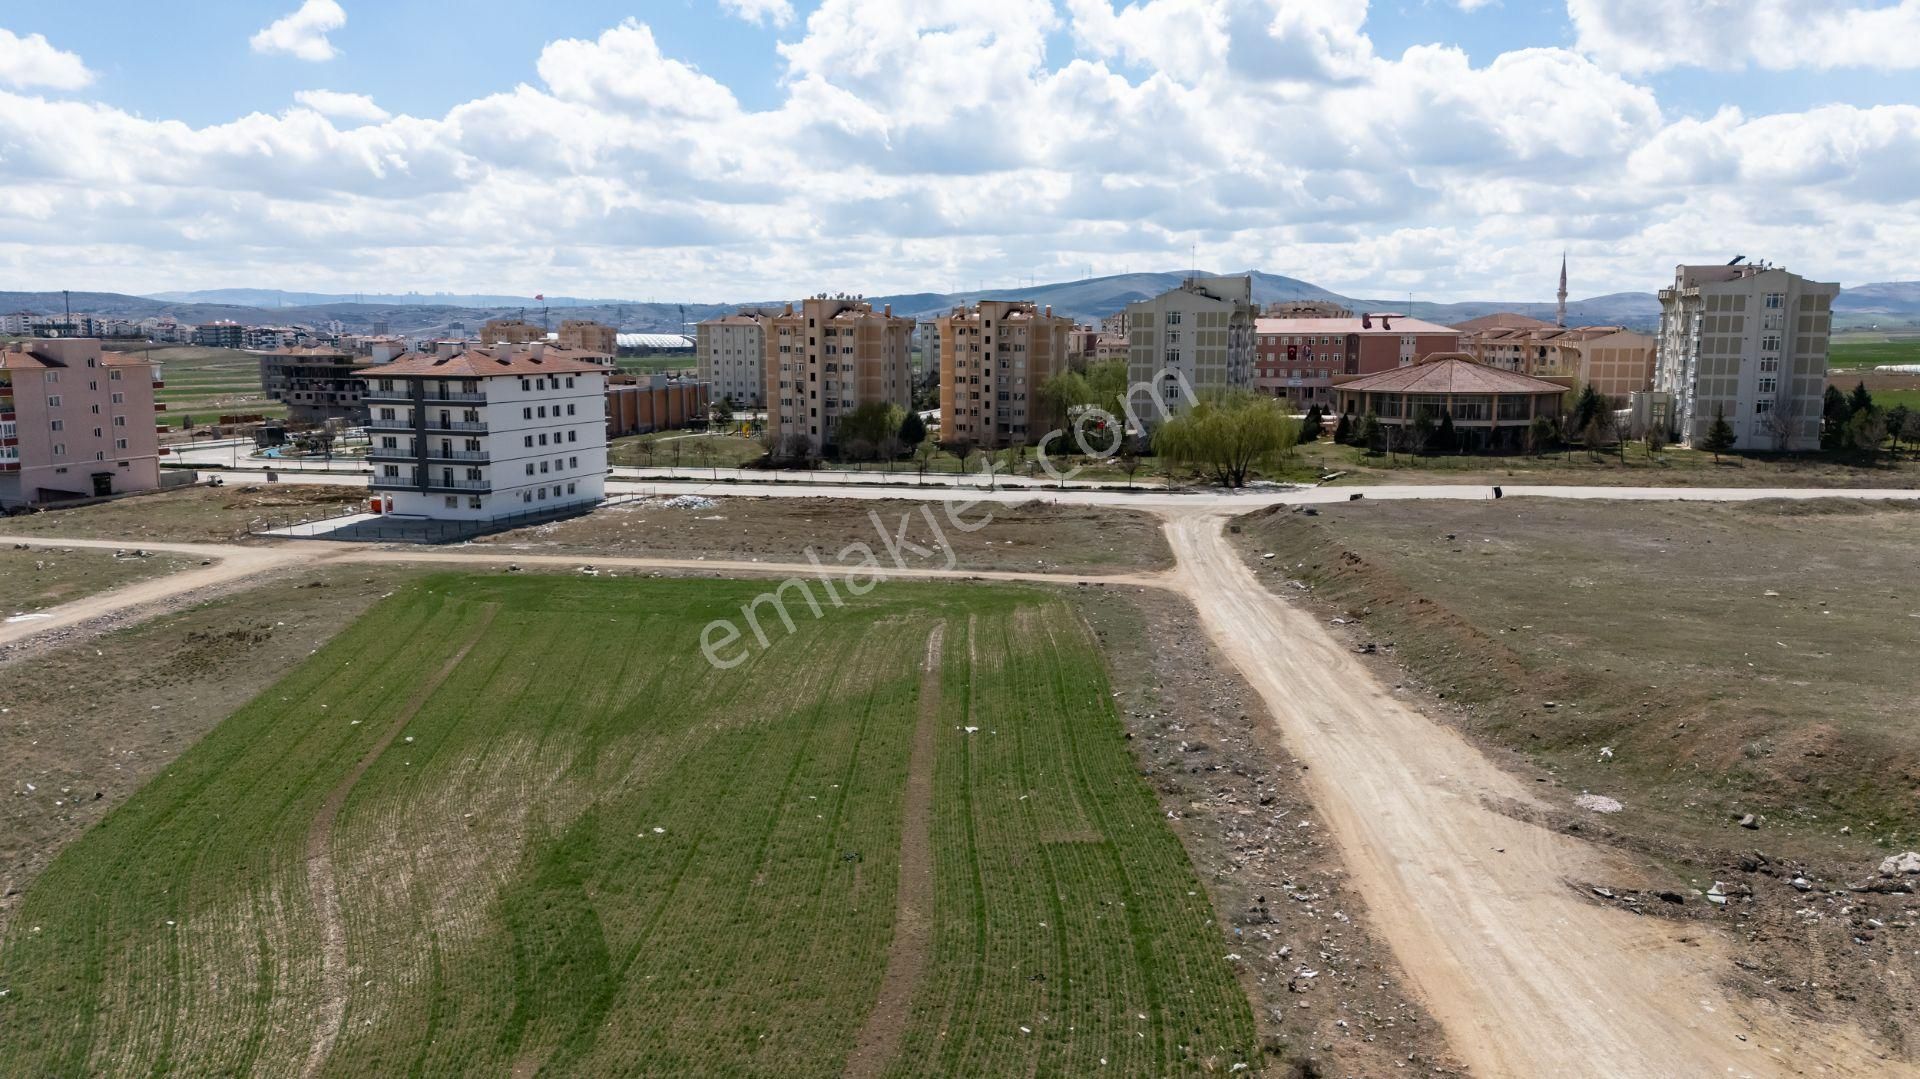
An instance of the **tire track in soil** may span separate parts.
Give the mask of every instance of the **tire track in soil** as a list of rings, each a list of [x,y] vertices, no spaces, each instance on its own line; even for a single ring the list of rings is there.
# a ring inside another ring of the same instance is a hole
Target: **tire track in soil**
[[[344,1021],[347,998],[346,944],[344,924],[340,915],[338,885],[329,853],[333,825],[341,808],[358,781],[480,641],[498,612],[496,604],[486,604],[480,623],[453,656],[426,682],[416,690],[377,741],[329,793],[309,827],[306,848],[310,894],[321,927],[322,988],[313,1040],[300,1076],[310,1079],[318,1074],[327,1061]]]
[[[930,956],[934,898],[934,883],[931,844],[934,757],[941,704],[941,682],[944,624],[934,626],[928,640],[904,802],[895,928],[878,997],[858,1035],[842,1074],[848,1079],[871,1079],[881,1074],[897,1053],[906,1029],[910,1004]]]

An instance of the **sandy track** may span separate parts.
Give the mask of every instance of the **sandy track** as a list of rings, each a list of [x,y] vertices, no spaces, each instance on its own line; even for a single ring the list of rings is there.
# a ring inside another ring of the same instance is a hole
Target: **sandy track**
[[[416,689],[377,741],[330,792],[310,824],[305,850],[310,896],[321,931],[321,996],[316,1008],[314,1036],[301,1075],[308,1078],[317,1075],[325,1067],[344,1021],[348,992],[346,929],[340,910],[339,890],[330,850],[334,822],[354,786],[484,636],[498,609],[490,604],[486,606],[479,625],[470,632],[462,645],[429,680]]]
[[[1451,729],[1400,702],[1306,613],[1266,591],[1222,535],[1223,517],[1192,515],[1166,525],[1182,584],[1212,637],[1265,700],[1291,749],[1310,769],[1303,775],[1373,918],[1463,1059],[1480,1075],[1652,1077],[1731,1075],[1883,1076],[1916,1072],[1885,1059],[1861,1031],[1804,1024],[1727,993],[1716,981],[1727,957],[1713,932],[1584,902],[1581,881],[1632,881],[1638,873],[1608,851],[1495,811],[1494,800],[1536,801],[1528,785],[1503,771]]]
[[[842,1075],[853,1079],[882,1075],[897,1053],[909,1019],[909,1008],[931,950],[934,907],[934,881],[931,842],[934,758],[940,710],[944,624],[936,625],[928,638],[903,808],[900,863],[893,936],[879,994],[859,1033]]]
[[[308,550],[288,547],[249,547],[234,545],[168,544],[106,540],[79,540],[0,537],[0,543],[24,543],[37,548],[147,549],[213,560],[213,564],[170,574],[82,598],[41,612],[44,616],[17,622],[0,622],[0,648],[54,630],[64,629],[144,606],[158,604],[190,592],[224,585],[310,559]]]

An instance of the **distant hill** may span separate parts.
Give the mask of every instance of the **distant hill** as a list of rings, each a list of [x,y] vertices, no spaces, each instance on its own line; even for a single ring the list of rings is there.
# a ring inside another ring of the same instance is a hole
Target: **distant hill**
[[[394,333],[423,336],[447,333],[457,323],[470,333],[489,317],[522,316],[538,320],[544,307],[554,326],[566,318],[584,318],[611,324],[626,332],[673,332],[746,305],[771,305],[774,300],[684,304],[558,297],[545,301],[501,295],[410,294],[351,296],[255,289],[224,289],[142,296],[77,291],[71,298],[74,311],[133,318],[167,315],[190,323],[229,319],[251,324],[301,323],[323,327],[337,320],[348,332],[366,332],[383,323]],[[867,297],[877,306],[890,304],[896,314],[925,320],[980,299],[1022,300],[1052,306],[1056,312],[1089,324],[1134,302],[1179,286],[1185,272],[1123,274],[1008,289],[991,289],[947,294],[926,292]],[[1868,283],[1843,290],[1836,304],[1836,329],[1920,327],[1920,281]],[[1570,324],[1620,325],[1650,331],[1658,323],[1658,302],[1653,292],[1621,292],[1569,302]],[[1344,296],[1298,279],[1255,271],[1240,271],[1253,276],[1255,301],[1261,304],[1282,300],[1326,298],[1361,311],[1409,311],[1405,298],[1364,299]],[[1555,313],[1552,303],[1477,300],[1448,303],[1414,302],[1410,314],[1447,325],[1506,310],[1550,321]],[[0,312],[60,313],[63,301],[59,292],[0,292]]]

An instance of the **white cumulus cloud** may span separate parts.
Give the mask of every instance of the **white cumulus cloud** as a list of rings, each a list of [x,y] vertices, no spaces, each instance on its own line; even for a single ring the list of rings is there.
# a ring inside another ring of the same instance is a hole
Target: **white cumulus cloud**
[[[340,121],[375,123],[389,119],[391,114],[380,106],[368,95],[320,89],[297,91],[294,96],[298,103],[324,116]]]
[[[19,36],[4,28],[0,28],[0,82],[18,88],[43,88],[55,90],[77,90],[90,84],[94,77],[77,54],[55,48],[45,36],[37,33]]]
[[[721,0],[722,7],[732,15],[757,24],[765,23],[780,26],[788,25],[793,20],[795,13],[790,0]]]
[[[1684,67],[1735,70],[1750,66],[1769,70],[1863,68],[1891,70],[1920,68],[1920,0],[1900,0],[1892,4],[1850,2],[1846,0],[1694,0],[1678,4],[1660,0],[1567,0],[1567,10],[1576,30],[1577,48],[1616,69],[1640,73]]]
[[[252,36],[249,43],[253,51],[264,54],[283,53],[305,61],[318,62],[329,60],[339,54],[327,35],[347,24],[347,15],[337,0],[306,0],[297,10],[276,20]]]

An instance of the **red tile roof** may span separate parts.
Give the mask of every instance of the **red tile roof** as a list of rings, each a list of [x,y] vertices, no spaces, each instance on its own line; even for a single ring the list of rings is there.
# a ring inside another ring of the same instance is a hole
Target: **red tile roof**
[[[1567,388],[1561,384],[1490,367],[1462,354],[1437,353],[1411,365],[1337,384],[1334,389],[1343,392],[1438,394],[1562,394]]]
[[[407,353],[386,364],[377,364],[355,374],[358,378],[420,377],[469,379],[502,376],[522,376],[552,374],[608,374],[610,368],[566,355],[558,355],[550,348],[544,356],[536,357],[528,350],[514,350],[505,359],[491,351],[475,350],[444,356],[413,352]]]
[[[1255,333],[1262,335],[1332,335],[1365,334],[1399,335],[1403,334],[1459,336],[1459,331],[1454,328],[1417,319],[1389,314],[1384,316],[1370,315],[1364,327],[1362,317],[1340,318],[1258,318],[1255,322]]]

